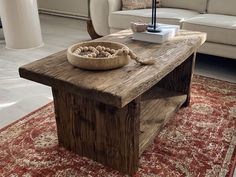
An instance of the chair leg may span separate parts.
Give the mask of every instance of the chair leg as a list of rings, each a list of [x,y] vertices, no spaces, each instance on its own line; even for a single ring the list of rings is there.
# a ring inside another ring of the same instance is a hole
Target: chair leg
[[[92,21],[93,20],[89,19],[87,21],[87,31],[91,38],[91,39],[95,39],[103,37],[99,35],[98,35],[95,30],[93,26]]]

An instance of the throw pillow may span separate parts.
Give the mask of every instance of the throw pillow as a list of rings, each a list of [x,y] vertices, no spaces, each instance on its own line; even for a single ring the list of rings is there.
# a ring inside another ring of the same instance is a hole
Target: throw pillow
[[[144,0],[146,5],[146,8],[151,8],[152,6],[152,0]],[[161,7],[161,0],[157,0],[157,7]]]
[[[122,9],[125,10],[131,10],[138,9],[151,8],[152,6],[152,0],[122,0]],[[160,7],[160,0],[157,0],[157,7]]]

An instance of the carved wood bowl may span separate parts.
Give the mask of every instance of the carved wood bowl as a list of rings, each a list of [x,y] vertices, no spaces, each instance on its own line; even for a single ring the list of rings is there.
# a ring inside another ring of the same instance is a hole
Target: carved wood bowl
[[[103,46],[108,48],[117,50],[125,47],[126,48],[128,49],[128,47],[120,43],[110,42],[94,42],[90,41],[92,42],[84,42],[72,45],[72,46],[68,48],[67,53],[67,58],[70,64],[71,63],[73,65],[82,69],[91,70],[108,70],[118,68],[124,66],[129,63],[129,56],[115,56],[110,58],[104,57],[96,58],[80,55],[73,53],[74,51],[80,47],[91,46],[96,48],[98,46]]]

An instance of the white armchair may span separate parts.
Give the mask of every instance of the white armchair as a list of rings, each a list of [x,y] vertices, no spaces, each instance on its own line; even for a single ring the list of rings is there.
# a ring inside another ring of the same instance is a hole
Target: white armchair
[[[109,16],[112,12],[121,10],[121,0],[90,0],[90,14],[92,21],[92,23],[97,34],[103,36],[110,34],[110,29],[108,21],[109,17]]]

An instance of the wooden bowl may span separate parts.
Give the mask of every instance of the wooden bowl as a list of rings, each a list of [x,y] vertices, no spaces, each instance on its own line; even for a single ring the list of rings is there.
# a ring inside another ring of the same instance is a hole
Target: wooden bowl
[[[123,66],[129,63],[129,56],[117,56],[110,58],[104,58],[106,57],[100,58],[91,58],[79,55],[77,55],[73,53],[77,48],[87,46],[91,46],[96,47],[100,45],[101,46],[108,47],[111,49],[115,49],[115,50],[119,49],[124,48],[124,47],[128,49],[128,47],[120,43],[111,42],[107,42],[103,41],[105,42],[84,42],[72,45],[72,46],[68,48],[67,53],[67,58],[69,62],[70,63],[75,66],[83,69],[92,70],[108,70],[118,68]]]

